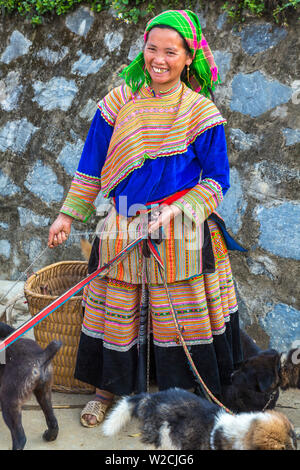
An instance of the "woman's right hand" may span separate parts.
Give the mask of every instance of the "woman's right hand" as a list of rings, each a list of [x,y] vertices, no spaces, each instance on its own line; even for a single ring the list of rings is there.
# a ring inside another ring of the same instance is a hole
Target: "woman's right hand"
[[[48,244],[48,248],[53,248],[61,244],[66,241],[69,235],[71,230],[71,226],[74,219],[70,216],[61,212],[51,226],[49,231]]]

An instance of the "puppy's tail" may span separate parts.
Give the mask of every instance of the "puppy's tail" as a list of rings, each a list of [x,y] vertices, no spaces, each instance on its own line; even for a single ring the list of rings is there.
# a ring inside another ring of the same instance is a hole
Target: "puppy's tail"
[[[123,427],[133,418],[138,418],[141,411],[141,407],[147,398],[151,395],[147,393],[143,393],[138,395],[130,397],[124,397],[119,401],[103,424],[102,430],[105,436],[111,436],[116,434],[120,432]]]
[[[62,346],[62,342],[58,340],[53,340],[53,341],[49,343],[49,345],[45,348],[41,354],[40,359],[40,365],[44,367],[46,367],[50,362],[61,347]]]

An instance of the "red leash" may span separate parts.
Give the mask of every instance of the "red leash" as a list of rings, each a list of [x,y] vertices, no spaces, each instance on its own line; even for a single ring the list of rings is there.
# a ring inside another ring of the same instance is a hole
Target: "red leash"
[[[6,338],[0,342],[0,353],[15,341],[26,333],[71,298],[79,292],[96,277],[100,275],[105,276],[113,265],[120,262],[127,254],[133,248],[144,239],[147,238],[147,234],[139,237],[124,248],[122,251],[106,264],[92,273],[72,287],[42,310],[24,323]]]

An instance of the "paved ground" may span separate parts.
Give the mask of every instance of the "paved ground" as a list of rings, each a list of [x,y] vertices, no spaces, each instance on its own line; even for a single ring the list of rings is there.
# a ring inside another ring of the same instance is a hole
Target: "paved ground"
[[[80,424],[79,417],[81,409],[89,397],[88,395],[83,395],[65,394],[53,392],[53,401],[54,407],[58,407],[62,405],[72,406],[72,408],[67,409],[56,408],[55,412],[59,422],[60,430],[59,435],[56,441],[49,443],[43,441],[42,435],[46,428],[43,414],[38,407],[33,397],[27,404],[26,409],[23,410],[23,424],[27,438],[26,450],[124,450],[129,451],[145,449],[139,440],[138,433],[138,429],[135,423],[128,425],[121,434],[113,438],[104,437],[101,431],[101,426],[94,428],[85,428]],[[277,409],[287,415],[298,429],[298,434],[300,430],[300,391],[288,391],[281,393]],[[0,416],[0,450],[7,450],[11,448],[11,440],[9,430]],[[300,436],[299,434],[298,445],[300,451]],[[28,409],[29,405],[36,409]]]

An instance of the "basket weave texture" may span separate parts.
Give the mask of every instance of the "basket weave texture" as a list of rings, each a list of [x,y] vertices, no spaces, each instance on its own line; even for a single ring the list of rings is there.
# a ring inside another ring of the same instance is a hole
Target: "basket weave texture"
[[[39,345],[44,349],[53,339],[60,340],[63,344],[61,348],[52,361],[54,375],[53,386],[53,390],[68,393],[93,393],[95,388],[74,378],[74,372],[83,316],[82,307],[82,295],[75,295],[34,327],[34,336]],[[24,286],[24,291],[28,304],[29,311],[32,317],[38,313],[66,291],[72,287],[81,280],[88,274],[86,261],[62,261],[45,267],[29,277]]]

